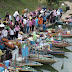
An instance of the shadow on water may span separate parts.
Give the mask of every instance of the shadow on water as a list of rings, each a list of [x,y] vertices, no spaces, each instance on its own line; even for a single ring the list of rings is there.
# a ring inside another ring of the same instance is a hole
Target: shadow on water
[[[52,67],[52,66],[48,64],[44,64],[43,66],[39,67],[35,67],[36,70],[37,68],[37,72],[44,72],[44,70],[47,72],[59,72],[57,70]]]

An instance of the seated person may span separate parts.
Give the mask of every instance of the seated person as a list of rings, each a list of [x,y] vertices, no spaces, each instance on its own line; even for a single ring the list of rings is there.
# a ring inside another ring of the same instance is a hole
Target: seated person
[[[46,24],[43,24],[43,31],[47,31],[47,29]]]

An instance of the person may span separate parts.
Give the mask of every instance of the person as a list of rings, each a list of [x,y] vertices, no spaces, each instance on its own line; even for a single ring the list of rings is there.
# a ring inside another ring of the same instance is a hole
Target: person
[[[16,20],[17,21],[19,21],[20,20],[19,15],[17,15]]]
[[[29,19],[27,19],[26,25],[27,29],[27,33],[29,33]]]
[[[14,30],[12,26],[10,29],[9,27],[10,37],[12,41],[14,37]]]
[[[62,16],[62,8],[60,8],[60,19]]]
[[[26,16],[23,20],[24,28],[23,29],[23,33],[27,32],[26,31],[26,18],[27,18]]]
[[[43,31],[46,32],[47,32],[47,29],[46,24],[43,24]]]
[[[35,18],[33,18],[32,21],[32,31],[34,31],[34,27],[36,23],[35,22]]]
[[[15,11],[14,15],[13,13],[14,20],[14,24],[16,22],[16,18],[18,14],[19,16],[19,11]]]
[[[61,20],[60,19],[60,10],[58,8],[57,13],[57,21]]]
[[[6,29],[6,27],[4,27],[4,29],[2,31],[2,37],[7,38],[8,33]]]
[[[17,39],[18,37],[18,33],[20,28],[18,24],[16,25],[15,25],[16,37]]]
[[[43,23],[46,22],[46,16],[44,11],[43,19]]]
[[[36,29],[38,26],[38,15],[35,20],[36,25]]]
[[[39,16],[38,21],[38,26],[41,27],[42,27],[43,22],[43,18],[40,14]]]
[[[32,20],[33,19],[29,20],[29,26],[31,32],[32,24]]]
[[[12,17],[9,13],[9,19],[11,22],[12,18]]]
[[[10,25],[13,26],[14,24],[12,20],[11,19]]]
[[[21,30],[18,34],[18,40],[20,37],[21,41],[22,39],[23,32]]]

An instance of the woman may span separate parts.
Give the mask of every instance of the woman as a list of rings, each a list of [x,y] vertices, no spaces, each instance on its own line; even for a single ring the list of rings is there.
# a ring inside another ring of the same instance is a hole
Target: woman
[[[10,29],[9,27],[10,37],[12,41],[14,37],[14,30],[12,26]]]
[[[18,33],[20,28],[17,22],[17,25],[15,25],[16,37],[17,39],[18,37]]]
[[[32,31],[34,31],[34,27],[36,23],[35,22],[35,18],[33,18],[32,21]]]
[[[31,32],[32,26],[32,18],[29,22],[29,27]]]

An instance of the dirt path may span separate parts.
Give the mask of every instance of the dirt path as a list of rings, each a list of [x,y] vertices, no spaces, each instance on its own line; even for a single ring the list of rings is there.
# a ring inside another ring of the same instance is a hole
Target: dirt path
[[[68,17],[70,13],[71,15],[72,13],[72,2],[67,1],[63,2],[68,6],[70,7],[70,11],[69,9],[66,13],[64,13],[61,19],[62,22],[65,18],[66,17]]]

